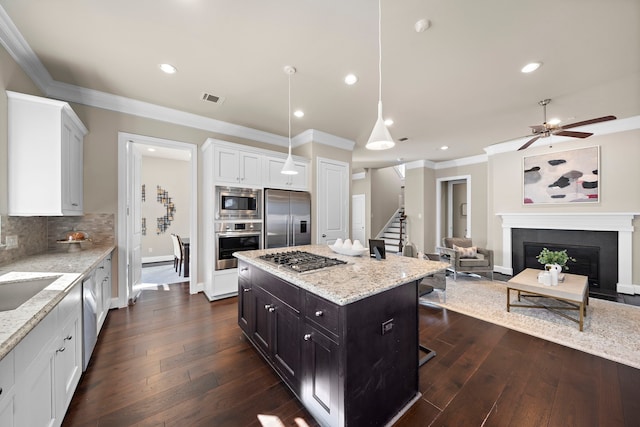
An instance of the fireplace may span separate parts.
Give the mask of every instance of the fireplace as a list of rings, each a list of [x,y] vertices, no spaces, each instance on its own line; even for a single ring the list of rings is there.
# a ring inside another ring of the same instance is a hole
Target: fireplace
[[[528,229],[512,228],[512,257],[513,273],[516,274],[526,268],[543,268],[536,258],[544,246],[550,250],[567,250],[567,254],[577,261],[567,263],[570,273],[587,276],[589,280],[589,290],[591,295],[598,296],[612,297],[616,295],[616,289],[618,281],[618,233],[611,231],[529,229]]]
[[[502,220],[502,252],[498,251],[496,255],[495,270],[504,274],[511,275],[525,264],[515,264],[511,253],[516,249],[512,241],[512,230],[517,229],[548,230],[554,230],[553,234],[560,235],[559,231],[569,231],[578,232],[581,239],[577,242],[550,240],[546,236],[543,240],[535,239],[530,239],[526,241],[559,245],[574,244],[581,246],[595,246],[600,247],[598,272],[599,276],[598,283],[601,289],[605,281],[610,288],[612,280],[615,284],[614,290],[618,292],[631,294],[635,294],[635,287],[632,280],[633,266],[633,234],[634,230],[633,221],[640,214],[627,212],[617,213],[547,213],[538,211],[529,213],[501,213],[497,214]],[[616,250],[609,248],[603,251],[599,241],[592,243],[585,241],[586,231],[609,232],[615,234],[617,243]],[[605,269],[617,269],[617,275],[603,278],[603,271]],[[610,258],[603,260],[602,255],[613,256],[615,251],[618,260]]]

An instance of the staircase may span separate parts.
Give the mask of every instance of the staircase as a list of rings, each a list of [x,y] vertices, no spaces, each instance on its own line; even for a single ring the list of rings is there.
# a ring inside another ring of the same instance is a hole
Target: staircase
[[[404,209],[399,209],[391,218],[384,229],[378,234],[377,239],[383,239],[385,242],[385,250],[389,253],[396,253],[400,252],[400,219],[404,214]],[[402,230],[403,238],[406,234],[406,223],[405,223]]]

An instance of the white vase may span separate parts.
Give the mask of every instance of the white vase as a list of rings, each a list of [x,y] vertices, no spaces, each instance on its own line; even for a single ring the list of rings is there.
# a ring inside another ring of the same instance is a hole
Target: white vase
[[[545,265],[545,270],[548,270],[551,276],[551,285],[553,286],[557,286],[558,284],[558,279],[559,275],[562,270],[562,266],[561,266],[557,264],[549,264]]]

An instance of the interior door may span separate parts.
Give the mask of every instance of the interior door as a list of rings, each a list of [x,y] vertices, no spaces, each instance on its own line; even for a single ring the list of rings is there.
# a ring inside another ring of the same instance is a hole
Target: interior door
[[[353,240],[359,240],[365,246],[367,246],[366,232],[365,203],[366,199],[364,194],[352,195],[352,222],[351,231]]]
[[[333,244],[337,238],[347,239],[349,233],[349,205],[350,201],[349,194],[349,165],[346,163],[328,159],[318,158],[317,201],[317,216],[318,220],[317,237],[317,244]]]
[[[141,185],[142,155],[136,144],[132,144],[132,151],[131,184],[129,193],[131,194],[129,214],[130,217],[128,223],[131,224],[130,242],[129,246],[130,250],[129,255],[129,295],[135,299],[134,290],[137,285],[141,283],[142,263],[141,259],[142,233],[142,225],[141,202],[142,204]]]

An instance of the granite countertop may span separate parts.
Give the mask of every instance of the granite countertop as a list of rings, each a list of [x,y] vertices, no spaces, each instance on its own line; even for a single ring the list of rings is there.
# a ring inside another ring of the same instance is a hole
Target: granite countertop
[[[391,254],[387,254],[386,259],[378,261],[366,255],[353,257],[334,253],[328,246],[320,245],[310,245],[284,248],[237,252],[233,255],[239,259],[245,261],[289,282],[339,305],[345,305],[409,282],[421,279],[431,274],[444,270],[449,264],[444,262],[424,260]],[[303,273],[299,273],[258,258],[262,255],[293,250],[299,250],[346,261],[347,265],[339,265]]]
[[[50,252],[26,257],[17,261],[0,266],[0,286],[5,282],[13,282],[46,277],[57,277],[57,279],[43,290],[14,310],[0,312],[0,360],[14,348],[65,296],[72,287],[76,284],[106,256],[116,248],[112,245],[103,246],[93,245],[79,252]]]

